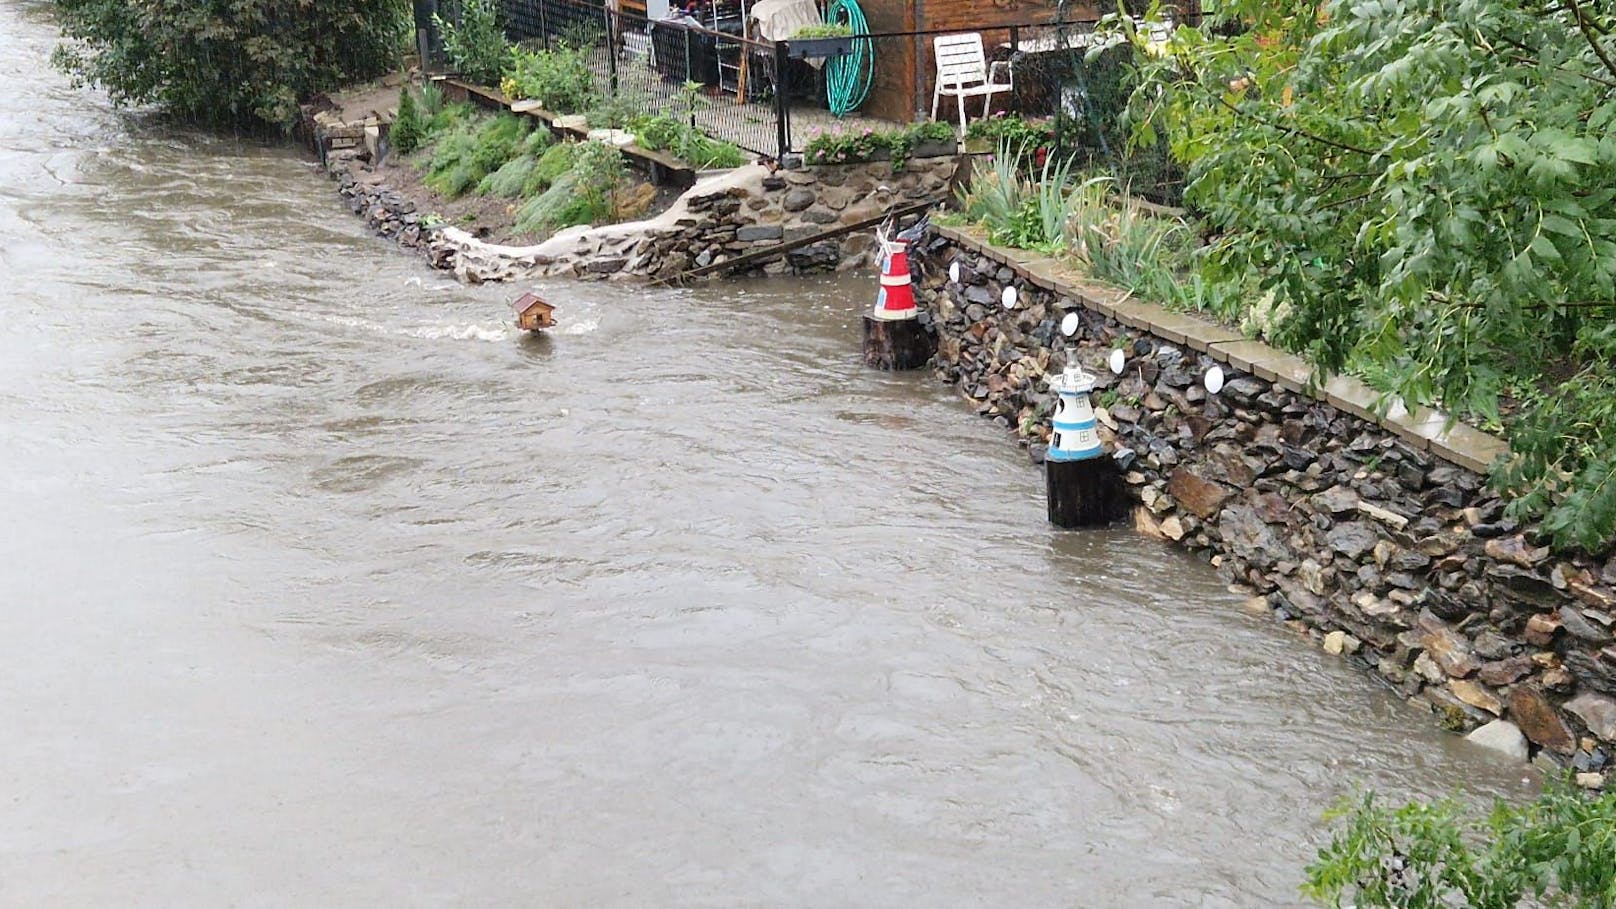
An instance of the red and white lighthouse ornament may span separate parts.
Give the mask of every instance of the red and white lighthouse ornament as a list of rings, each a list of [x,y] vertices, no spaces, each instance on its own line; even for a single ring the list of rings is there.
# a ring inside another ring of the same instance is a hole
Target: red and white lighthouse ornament
[[[888,321],[911,320],[917,318],[918,311],[915,302],[909,265],[906,241],[887,237],[884,232],[878,232],[877,238],[882,250],[882,265],[879,291],[875,307],[871,314],[873,318]]]

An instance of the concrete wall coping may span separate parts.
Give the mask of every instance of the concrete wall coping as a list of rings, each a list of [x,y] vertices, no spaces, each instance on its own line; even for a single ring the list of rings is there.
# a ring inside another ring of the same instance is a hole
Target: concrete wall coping
[[[1073,300],[1127,326],[1185,346],[1295,393],[1306,394],[1390,431],[1415,448],[1478,473],[1485,473],[1492,462],[1510,452],[1505,440],[1462,423],[1435,409],[1421,408],[1411,413],[1398,397],[1383,401],[1381,394],[1353,376],[1336,374],[1315,385],[1315,370],[1301,358],[1258,341],[1245,338],[1240,332],[1189,313],[1170,311],[1157,304],[1132,298],[1127,291],[1094,282],[1062,261],[1033,252],[995,246],[987,240],[985,233],[972,227],[935,226],[937,234],[963,248],[1002,263],[1027,282]]]

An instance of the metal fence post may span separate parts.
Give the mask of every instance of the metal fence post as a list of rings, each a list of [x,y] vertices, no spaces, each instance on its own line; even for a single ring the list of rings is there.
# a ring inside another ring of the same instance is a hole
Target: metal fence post
[[[782,162],[791,151],[790,128],[790,108],[785,77],[788,67],[787,43],[777,39],[773,43],[773,62],[775,90],[774,94],[777,135],[777,153],[776,160]]]
[[[614,10],[609,7],[603,7],[606,24],[606,47],[608,54],[609,84],[609,96],[616,99],[619,87],[618,60],[618,30],[620,24],[614,15]]]
[[[548,5],[548,0],[538,0],[538,6],[541,42],[542,48],[546,51],[550,51],[550,31],[547,12]]]

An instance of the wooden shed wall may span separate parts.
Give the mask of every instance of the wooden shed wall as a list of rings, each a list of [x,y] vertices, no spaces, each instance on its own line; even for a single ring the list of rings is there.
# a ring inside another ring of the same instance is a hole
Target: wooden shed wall
[[[921,31],[981,31],[990,58],[1010,36],[1005,26],[1054,22],[1058,12],[1055,0],[859,0],[873,34]],[[877,40],[875,81],[862,113],[900,123],[910,123],[916,110],[929,115],[932,92],[932,57],[931,36],[887,38]],[[1093,7],[1073,2],[1065,13],[1070,20],[1094,18]],[[972,106],[973,117],[979,108]]]

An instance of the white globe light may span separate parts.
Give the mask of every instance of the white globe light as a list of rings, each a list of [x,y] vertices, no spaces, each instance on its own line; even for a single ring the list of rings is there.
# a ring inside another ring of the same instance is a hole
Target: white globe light
[[[1018,294],[1014,286],[1006,286],[1001,296],[1003,306],[1007,309],[1014,309],[1017,304]]]
[[[959,263],[957,261],[950,264],[948,273],[951,283],[960,283],[961,271]]]
[[[1071,337],[1077,332],[1080,322],[1078,314],[1074,312],[1066,314],[1061,323],[1061,331],[1064,336]]]
[[[1213,365],[1206,373],[1204,379],[1204,384],[1206,389],[1209,393],[1216,394],[1224,387],[1225,381],[1224,373],[1220,366]]]
[[[1114,349],[1110,355],[1107,363],[1114,374],[1120,375],[1123,371],[1126,361],[1126,356],[1121,349]]]

